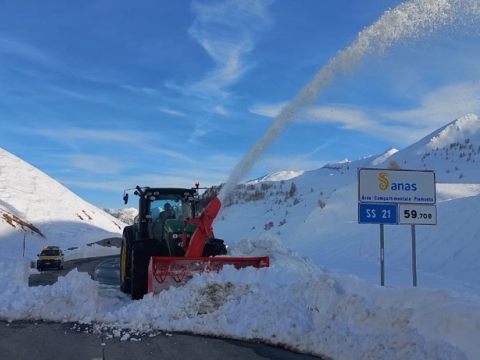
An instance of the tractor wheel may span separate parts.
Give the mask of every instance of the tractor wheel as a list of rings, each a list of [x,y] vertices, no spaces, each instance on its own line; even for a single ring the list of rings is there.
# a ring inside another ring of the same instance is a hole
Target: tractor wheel
[[[131,246],[131,296],[132,300],[137,300],[142,299],[144,295],[148,292],[148,269],[149,261],[151,256],[150,252],[148,248],[144,242],[134,242]]]
[[[212,238],[214,239],[210,239],[205,243],[204,250],[202,256],[207,257],[222,255],[226,255],[227,254],[227,250],[223,240]]]
[[[121,291],[128,294],[131,293],[131,258],[130,247],[131,241],[133,237],[133,233],[131,229],[127,227],[123,234],[121,247],[120,260],[120,287]]]

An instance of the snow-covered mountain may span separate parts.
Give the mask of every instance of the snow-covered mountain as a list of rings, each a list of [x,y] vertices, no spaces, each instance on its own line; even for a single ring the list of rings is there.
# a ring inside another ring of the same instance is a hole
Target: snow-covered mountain
[[[18,247],[18,252],[11,256],[21,255],[24,234],[26,239],[26,256],[33,258],[45,244],[55,245],[60,244],[65,248],[93,242],[107,238],[120,236],[125,224],[102,210],[85,201],[46,174],[5,150],[0,149],[0,246],[9,249]]]
[[[298,176],[304,173],[304,172],[305,171],[302,170],[298,171],[285,171],[275,172],[268,174],[265,176],[246,182],[247,185],[251,184],[255,184],[260,182],[271,181],[277,181],[286,180],[297,177]]]
[[[297,186],[295,199],[304,198],[304,207],[300,212],[301,225],[310,216],[312,209],[306,206],[305,202],[310,203],[313,207],[326,205],[327,199],[330,204],[332,195],[344,186],[356,187],[357,168],[387,168],[392,165],[403,169],[432,170],[436,171],[437,190],[440,201],[465,194],[469,196],[477,194],[477,186],[480,182],[480,168],[476,164],[480,159],[480,120],[476,115],[468,114],[448,124],[401,151],[391,148],[379,155],[371,155],[355,160],[344,159],[326,165],[319,169],[308,171],[279,171],[248,181],[236,191],[233,197],[237,211],[250,200],[259,200],[259,194],[265,205],[273,204],[277,205],[278,213],[292,213],[288,208],[293,204],[283,201],[293,182]],[[138,212],[134,207],[124,209],[104,209],[109,213],[125,223],[131,223]],[[241,221],[238,225],[258,230],[250,232],[252,236],[259,236],[266,222],[271,216],[263,216],[259,211],[254,217],[254,226],[245,225]],[[230,204],[224,204],[222,219],[233,209],[228,210]],[[351,203],[352,210],[356,215],[356,204]],[[233,238],[230,234],[225,234],[224,238]],[[261,207],[258,201],[254,206]],[[276,222],[288,220],[282,218]],[[218,221],[216,227],[222,227]],[[291,226],[284,226],[285,230]],[[356,201],[356,196],[351,197]]]
[[[425,137],[416,143],[391,156],[390,161],[397,161],[402,168],[423,169],[431,169],[436,170],[436,177],[438,182],[463,183],[476,183],[480,182],[480,122],[478,116],[470,114],[457,119]]]
[[[137,208],[129,207],[130,208],[116,209],[112,209],[102,208],[104,211],[123,222],[123,223],[131,225],[134,221],[134,219],[138,214],[138,210]]]
[[[286,178],[266,176],[258,181],[235,191],[234,201],[223,207],[214,225],[216,235],[232,243],[245,239],[255,239],[267,236],[278,239],[288,247],[312,259],[317,264],[344,273],[354,274],[378,284],[379,244],[379,225],[358,225],[357,169],[363,167],[376,168],[399,167],[405,169],[434,170],[436,174],[437,210],[437,226],[416,226],[418,246],[418,269],[428,274],[430,286],[464,289],[464,284],[480,290],[480,280],[476,272],[480,264],[480,225],[477,212],[480,207],[480,119],[475,115],[467,115],[450,123],[403,150],[390,149],[380,156],[370,156],[354,161],[346,159],[326,165],[319,169],[299,173],[293,178],[289,172]],[[386,248],[387,284],[411,285],[411,277],[399,275],[411,272],[411,226],[386,226]]]

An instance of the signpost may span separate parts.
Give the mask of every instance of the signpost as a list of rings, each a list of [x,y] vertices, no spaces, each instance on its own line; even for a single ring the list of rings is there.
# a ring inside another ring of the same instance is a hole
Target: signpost
[[[411,225],[412,233],[412,261],[413,285],[417,287],[416,258],[416,246],[415,225],[437,225],[435,173],[431,171],[386,169],[358,168],[358,224],[380,224],[380,230],[381,285],[384,286],[384,225]]]

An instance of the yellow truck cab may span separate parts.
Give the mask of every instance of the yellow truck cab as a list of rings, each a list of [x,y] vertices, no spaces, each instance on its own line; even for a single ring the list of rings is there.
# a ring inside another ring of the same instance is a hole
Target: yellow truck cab
[[[37,263],[37,269],[40,271],[47,268],[63,269],[64,265],[64,258],[62,250],[57,246],[44,246],[40,254],[37,254],[38,258]]]

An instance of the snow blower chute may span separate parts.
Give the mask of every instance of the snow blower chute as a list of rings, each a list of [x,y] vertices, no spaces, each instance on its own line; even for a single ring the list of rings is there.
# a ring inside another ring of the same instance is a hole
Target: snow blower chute
[[[257,257],[228,257],[226,247],[223,241],[214,237],[212,224],[221,207],[221,201],[215,197],[206,207],[200,216],[196,217],[196,205],[198,201],[198,182],[195,188],[188,189],[182,188],[144,188],[136,187],[135,194],[139,196],[139,213],[135,220],[133,225],[125,227],[122,241],[120,265],[120,285],[123,292],[130,293],[133,299],[140,299],[148,292],[157,293],[170,287],[182,285],[190,279],[194,274],[221,270],[224,265],[231,265],[238,269],[250,266],[260,268],[269,266],[269,257],[265,256]],[[125,204],[128,200],[127,189],[124,196]]]

